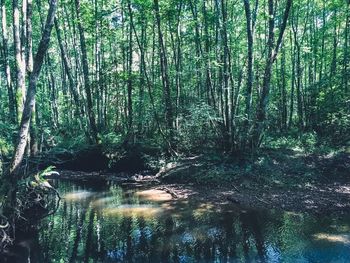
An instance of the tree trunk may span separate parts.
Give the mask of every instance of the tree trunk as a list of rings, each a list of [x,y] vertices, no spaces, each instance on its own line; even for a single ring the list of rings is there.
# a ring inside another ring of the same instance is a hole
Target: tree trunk
[[[8,94],[9,112],[10,118],[9,118],[13,124],[16,123],[16,103],[14,95],[12,82],[11,77],[11,72],[9,60],[8,38],[7,26],[7,22],[6,7],[5,0],[1,0],[2,25],[2,45],[3,51],[4,67],[4,71],[6,79],[6,83]]]
[[[252,96],[252,92],[254,77],[253,69],[254,59],[254,36],[255,20],[258,4],[258,0],[256,0],[254,14],[253,16],[250,5],[249,0],[244,0],[244,4],[245,10],[247,34],[248,53],[248,57],[247,80],[247,85],[246,96],[245,101],[246,99],[246,106],[245,113],[247,120],[248,124],[250,122],[251,118]]]
[[[32,13],[33,15],[32,6],[32,0],[27,0],[27,16],[26,31],[27,35],[26,39],[27,45],[26,64],[28,75],[30,75],[33,69],[33,56],[32,52],[33,47],[32,38]]]
[[[85,130],[84,120],[83,116],[85,115],[84,109],[79,99],[79,95],[74,81],[71,68],[68,59],[61,35],[61,31],[59,27],[59,23],[57,17],[54,22],[55,26],[56,34],[59,47],[65,71],[67,75],[69,87],[69,89],[73,97],[76,114],[80,123],[81,128]]]
[[[285,48],[284,47],[282,51],[281,66],[281,79],[282,77],[281,86],[281,105],[282,109],[281,116],[281,129],[284,131],[288,130],[287,129],[287,100],[286,81],[286,72],[285,68],[286,62],[285,52]]]
[[[198,19],[197,6],[196,1],[190,0],[189,3],[192,14],[194,19],[195,27],[195,43],[196,57],[194,67],[195,65],[196,79],[196,89],[200,99],[202,97],[202,93],[201,88],[202,90],[201,79],[201,56],[202,56],[200,36],[199,26]]]
[[[160,62],[160,66],[162,78],[164,96],[165,98],[165,113],[167,130],[169,134],[169,140],[172,141],[173,137],[173,109],[171,99],[171,92],[169,79],[168,72],[168,63],[166,55],[166,51],[163,38],[163,34],[161,28],[161,24],[158,0],[154,0],[154,5],[156,20],[158,31],[159,52]]]
[[[90,82],[89,75],[89,70],[87,54],[87,50],[85,38],[84,31],[81,19],[80,8],[80,0],[75,0],[75,4],[77,17],[77,23],[80,39],[80,45],[82,56],[82,62],[83,72],[85,91],[86,93],[87,109],[90,125],[93,141],[98,144],[99,143],[98,134],[93,107],[92,99]]]
[[[206,93],[208,105],[213,105],[214,109],[215,107],[215,98],[213,88],[211,72],[210,67],[211,60],[210,59],[210,45],[208,19],[208,15],[206,7],[206,0],[203,0],[203,8],[204,26],[204,38],[205,54],[206,74]]]
[[[277,57],[277,55],[281,45],[289,14],[292,3],[292,0],[288,0],[284,11],[283,20],[281,24],[279,32],[279,36],[275,48],[274,45],[274,38],[275,20],[274,16],[275,12],[274,7],[274,0],[268,0],[269,20],[269,27],[268,40],[267,44],[268,52],[265,68],[263,80],[263,84],[257,111],[256,121],[254,126],[252,130],[253,134],[251,143],[251,147],[255,148],[259,146],[261,142],[265,125],[266,116],[267,108],[269,100],[270,86],[272,66]]]
[[[350,21],[350,0],[348,0],[346,12],[346,23],[344,35],[344,50],[343,69],[343,82],[345,94],[347,94],[349,90],[349,75],[350,75],[348,67],[349,67],[349,49],[348,51],[349,45],[349,41]]]
[[[249,131],[249,127],[251,122],[252,100],[252,96],[254,77],[253,66],[254,68],[254,35],[255,21],[258,5],[258,0],[256,0],[254,14],[252,14],[249,0],[244,0],[244,4],[246,20],[247,42],[248,46],[247,57],[248,57],[247,78],[247,84],[245,102],[245,115],[246,119],[243,125],[244,125],[242,137],[243,139],[242,146],[244,149],[247,143],[246,139],[248,138]]]
[[[22,60],[21,49],[20,28],[20,24],[19,9],[18,0],[13,0],[12,5],[13,3],[13,34],[14,52],[15,56],[16,74],[16,82],[17,80],[16,87],[17,101],[18,105],[17,106],[18,116],[19,120],[21,117],[20,113],[22,113],[26,94],[25,79],[25,72],[23,71],[24,67],[23,68],[24,63]]]
[[[33,66],[33,71],[31,75],[30,75],[28,91],[26,97],[25,104],[23,110],[19,132],[18,141],[13,159],[12,160],[10,170],[10,174],[16,176],[21,163],[23,159],[25,150],[27,143],[30,124],[31,117],[33,109],[35,102],[36,89],[36,85],[41,69],[43,63],[44,57],[47,51],[49,45],[51,33],[54,22],[54,18],[57,5],[57,0],[51,0],[46,22],[44,30],[38,48],[34,61]]]
[[[127,6],[128,4],[129,20],[129,35],[128,64],[128,81],[127,85],[128,103],[128,127],[129,135],[133,133],[133,104],[132,97],[133,83],[132,74],[133,54],[133,33],[132,29],[133,23],[133,14],[132,12],[130,0],[128,0]]]

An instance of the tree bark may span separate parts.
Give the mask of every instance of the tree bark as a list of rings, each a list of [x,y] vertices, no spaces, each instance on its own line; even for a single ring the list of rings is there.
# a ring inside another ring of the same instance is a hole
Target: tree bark
[[[243,130],[244,134],[242,134],[243,143],[242,148],[245,148],[249,132],[249,127],[251,122],[252,104],[252,97],[254,77],[253,66],[254,68],[254,34],[255,22],[258,5],[258,0],[256,0],[255,4],[254,15],[251,9],[249,0],[244,0],[244,5],[246,20],[247,42],[248,46],[247,55],[248,60],[247,71],[247,82],[245,102],[245,116],[246,120],[244,122],[244,126]]]
[[[82,62],[83,72],[85,91],[86,93],[87,109],[90,125],[93,141],[98,144],[99,143],[97,126],[96,125],[95,117],[93,109],[92,97],[91,92],[91,88],[89,76],[89,70],[87,54],[87,50],[84,32],[84,30],[81,19],[80,8],[80,0],[75,0],[75,4],[77,17],[77,24],[79,33],[80,41],[80,45],[82,56]]]
[[[16,123],[16,103],[14,95],[12,82],[11,77],[11,70],[9,60],[8,38],[7,24],[7,20],[6,7],[5,0],[1,0],[2,25],[2,46],[3,50],[4,66],[4,71],[6,79],[6,83],[8,95],[9,111],[10,118],[9,118],[13,124]]]
[[[33,47],[32,38],[32,13],[33,15],[32,6],[32,0],[27,0],[27,14],[26,31],[27,35],[26,39],[27,45],[26,64],[28,75],[30,75],[33,69],[33,56],[32,52]]]
[[[347,4],[346,13],[346,23],[344,35],[344,50],[343,69],[343,82],[345,94],[347,94],[349,90],[349,75],[350,75],[348,67],[349,63],[349,41],[350,21],[350,0],[348,0]]]
[[[161,74],[162,76],[163,90],[165,99],[165,110],[166,124],[169,135],[169,140],[172,141],[173,137],[173,109],[171,99],[171,92],[169,79],[168,72],[168,62],[167,60],[165,47],[163,38],[163,34],[161,28],[161,24],[159,8],[159,4],[158,0],[154,0],[154,7],[158,32],[159,51],[160,63]]]
[[[212,73],[211,75],[210,64],[211,63],[210,56],[210,45],[209,32],[208,19],[208,15],[206,7],[206,0],[203,0],[203,5],[202,9],[204,20],[204,41],[206,72],[206,94],[208,105],[213,105],[214,109],[216,107],[215,104],[215,97],[213,88]]]
[[[253,134],[251,144],[251,148],[255,148],[259,146],[261,142],[262,137],[265,126],[266,115],[268,103],[269,101],[270,85],[272,68],[273,64],[277,57],[282,41],[284,33],[287,23],[290,10],[292,4],[292,0],[288,0],[285,8],[282,22],[280,28],[279,32],[279,36],[277,40],[276,46],[274,48],[274,38],[275,20],[274,16],[275,12],[274,7],[274,0],[268,0],[269,22],[269,26],[268,40],[267,44],[268,52],[264,73],[262,90],[260,96],[259,104],[258,104],[256,120],[253,129],[252,128]]]
[[[20,28],[20,24],[19,9],[18,0],[14,0],[12,1],[13,9],[13,34],[14,52],[15,56],[16,74],[16,84],[17,104],[18,118],[20,119],[21,118],[20,113],[23,112],[23,108],[26,94],[25,79],[25,72],[23,71],[24,67],[23,66],[24,62],[22,61],[21,48]]]
[[[129,35],[128,66],[128,81],[127,85],[128,103],[128,126],[129,134],[133,133],[133,104],[132,97],[133,83],[132,74],[133,54],[133,33],[132,29],[133,23],[133,14],[132,12],[130,0],[128,0],[127,6],[128,4],[129,20]]]
[[[61,31],[59,27],[59,23],[57,18],[56,17],[54,21],[57,39],[61,55],[61,60],[62,58],[64,68],[67,75],[69,87],[69,89],[73,97],[74,104],[76,112],[76,116],[78,116],[78,119],[80,123],[81,128],[85,130],[83,117],[85,114],[84,109],[79,99],[79,95],[76,87],[72,73],[71,67],[69,62],[68,59],[61,35]]]
[[[33,71],[31,75],[30,75],[28,91],[27,93],[19,130],[18,143],[17,142],[15,153],[12,160],[10,170],[10,174],[17,177],[17,173],[24,156],[25,149],[27,144],[29,130],[31,117],[35,103],[36,86],[39,76],[45,55],[47,51],[49,45],[52,28],[54,24],[54,18],[56,10],[57,4],[57,0],[51,0],[46,22],[44,30],[38,48],[34,61],[33,66]]]
[[[258,0],[256,0],[254,14],[252,14],[252,13],[249,0],[244,0],[244,4],[246,20],[247,36],[248,51],[247,52],[248,56],[247,79],[246,99],[246,107],[245,112],[248,124],[250,122],[251,118],[252,96],[252,92],[254,77],[253,69],[254,61],[254,37],[255,19],[258,6]]]

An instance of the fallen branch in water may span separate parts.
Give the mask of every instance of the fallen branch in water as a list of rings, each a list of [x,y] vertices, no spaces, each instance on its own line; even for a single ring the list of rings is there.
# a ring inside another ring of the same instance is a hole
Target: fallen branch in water
[[[159,187],[156,189],[164,191],[172,196],[173,198],[177,199],[178,197],[178,196],[173,190],[168,188],[164,186],[163,187]]]
[[[270,203],[259,198],[255,196],[255,198],[259,201],[268,205],[270,205]]]

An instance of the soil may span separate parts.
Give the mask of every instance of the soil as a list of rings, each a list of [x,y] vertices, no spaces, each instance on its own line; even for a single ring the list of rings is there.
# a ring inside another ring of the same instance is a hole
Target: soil
[[[224,204],[231,203],[243,206],[248,208],[267,209],[276,209],[294,212],[308,212],[314,214],[322,214],[326,213],[339,214],[346,214],[350,213],[350,183],[345,184],[336,182],[329,184],[308,185],[297,189],[293,188],[287,189],[259,188],[251,189],[241,185],[223,186],[203,186],[192,184],[177,184],[163,183],[158,179],[154,177],[145,177],[137,179],[136,176],[127,178],[105,174],[89,173],[80,173],[69,171],[61,171],[61,179],[90,181],[95,180],[110,180],[129,185],[134,184],[138,186],[145,186],[148,188],[167,190],[175,198],[181,200],[188,199],[201,202],[210,202],[216,204]]]
[[[323,214],[327,213],[336,214],[350,214],[350,183],[345,185],[336,184],[317,186],[310,186],[309,188],[284,190],[278,189],[247,189],[243,187],[226,187],[222,186],[212,187],[195,185],[195,186],[172,184],[161,185],[160,187],[165,187],[174,193],[181,199],[192,199],[203,202],[211,202],[215,204],[220,204],[233,203],[247,208],[266,209],[275,209],[293,212],[307,212],[313,214]]]
[[[276,209],[294,212],[306,212],[314,214],[330,213],[335,214],[350,214],[350,154],[345,152],[329,155],[304,154],[297,152],[280,152],[266,152],[262,155],[266,161],[261,161],[261,157],[255,157],[255,162],[243,160],[220,158],[208,158],[208,156],[200,156],[185,158],[164,165],[157,174],[147,171],[141,171],[137,173],[123,172],[118,173],[105,171],[97,172],[89,172],[61,170],[56,178],[64,179],[89,181],[98,180],[111,180],[120,183],[142,185],[150,188],[165,189],[175,198],[196,200],[200,202],[210,202],[218,204],[231,203],[249,208],[268,209]]]

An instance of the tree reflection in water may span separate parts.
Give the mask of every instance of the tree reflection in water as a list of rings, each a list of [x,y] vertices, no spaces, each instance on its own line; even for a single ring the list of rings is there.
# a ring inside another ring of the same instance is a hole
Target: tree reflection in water
[[[215,206],[211,204],[202,204],[194,202],[175,202],[159,191],[154,192],[156,196],[152,196],[152,191],[141,192],[136,189],[127,189],[108,183],[99,187],[60,182],[59,187],[62,196],[66,197],[61,203],[58,211],[53,215],[43,220],[37,232],[30,233],[31,239],[27,240],[23,237],[14,248],[14,254],[23,255],[15,260],[26,263],[29,257],[31,262],[280,262],[293,262],[300,260],[307,262],[328,262],[336,259],[340,262],[345,262],[350,256],[350,244],[341,240],[349,240],[350,217],[336,218],[326,217],[320,218],[299,214],[250,210],[228,205]]]

